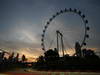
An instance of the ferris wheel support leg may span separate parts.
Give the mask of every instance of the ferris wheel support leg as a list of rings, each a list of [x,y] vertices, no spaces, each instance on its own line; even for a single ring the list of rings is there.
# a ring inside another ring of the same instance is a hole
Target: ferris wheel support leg
[[[59,45],[58,36],[58,32],[56,30],[57,38],[57,49],[59,53]]]
[[[64,56],[64,47],[63,40],[63,36],[61,36],[61,38],[62,48],[63,58]]]

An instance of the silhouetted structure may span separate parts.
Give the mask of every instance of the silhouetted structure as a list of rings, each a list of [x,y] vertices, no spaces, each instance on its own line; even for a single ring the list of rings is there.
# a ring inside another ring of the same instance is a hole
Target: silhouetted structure
[[[82,56],[81,47],[78,41],[77,43],[76,41],[75,46],[76,56],[81,57]]]
[[[96,55],[95,54],[92,50],[88,49],[90,50],[84,49],[82,50],[83,54],[83,57],[76,56],[72,56],[66,55],[63,57],[59,57],[59,55],[56,50],[49,49],[49,50],[44,53],[44,56],[40,56],[35,66],[35,68],[42,70],[45,69],[46,70],[50,69],[51,70],[57,70],[55,69],[60,70],[66,70],[64,69],[69,70],[100,70],[100,66],[99,68],[100,64],[100,58]]]
[[[63,38],[63,34],[58,30],[56,31],[57,37],[57,49],[59,52],[59,40],[60,42],[61,41],[62,53],[64,57],[64,49]],[[60,38],[60,40],[58,39]]]

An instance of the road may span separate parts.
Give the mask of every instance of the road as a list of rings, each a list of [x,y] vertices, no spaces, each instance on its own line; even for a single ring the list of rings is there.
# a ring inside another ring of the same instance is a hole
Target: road
[[[5,73],[1,73],[0,75],[100,75],[100,72],[96,72],[98,73],[94,72],[60,72],[54,71],[56,72],[50,71],[38,71],[30,69],[18,69],[20,70],[6,72]]]

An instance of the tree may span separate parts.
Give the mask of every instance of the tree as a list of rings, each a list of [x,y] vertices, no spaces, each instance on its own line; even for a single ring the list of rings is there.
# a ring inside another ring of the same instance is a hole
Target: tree
[[[43,64],[44,62],[44,57],[43,56],[39,56],[39,59],[38,57],[37,61],[39,64]]]
[[[83,52],[83,56],[87,58],[95,59],[98,58],[96,59],[100,58],[95,54],[93,50],[90,49],[86,50],[88,49],[83,49],[82,52]]]
[[[26,61],[26,57],[23,53],[22,58],[22,62]]]
[[[59,59],[59,55],[57,51],[55,49],[54,51],[51,49],[50,49],[44,53],[45,55],[45,60],[48,62],[53,62]]]
[[[18,61],[19,57],[19,53],[18,52],[15,58],[14,57],[15,62],[18,62],[19,60]]]

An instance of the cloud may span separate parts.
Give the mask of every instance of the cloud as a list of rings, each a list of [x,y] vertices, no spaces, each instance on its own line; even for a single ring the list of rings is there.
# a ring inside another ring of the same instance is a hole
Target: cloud
[[[77,8],[82,11],[82,12],[86,14],[86,18],[89,19],[89,24],[87,25],[90,25],[91,29],[89,33],[90,34],[90,38],[87,43],[90,48],[94,47],[95,48],[99,48],[98,51],[100,48],[99,49],[100,39],[100,34],[99,36],[100,29],[99,31],[100,26],[99,23],[100,25],[99,16],[100,18],[99,12],[100,14],[99,8],[100,10],[100,1],[98,0],[76,0],[78,1],[70,0],[33,0],[0,0],[0,46],[1,48],[5,48],[9,50],[22,51],[19,49],[29,48],[33,48],[32,51],[37,51],[35,52],[39,53],[41,47],[40,45],[41,43],[41,36],[43,28],[44,27],[47,20],[54,14],[61,9],[66,8]],[[52,39],[55,35],[53,30],[59,28],[64,28],[60,30],[63,31],[63,30],[67,31],[62,33],[67,36],[64,36],[68,38],[67,41],[69,44],[74,46],[72,43],[76,41],[77,39],[81,40],[81,38],[80,37],[83,30],[81,32],[80,24],[82,24],[80,18],[72,14],[71,15],[73,16],[67,15],[62,15],[58,17],[54,21],[50,26],[48,29],[48,30],[47,34],[51,34],[48,36],[47,37]],[[51,37],[48,37],[52,34],[50,33],[53,33]],[[80,36],[79,37],[75,35],[80,35]],[[27,49],[24,50],[27,51]],[[79,33],[77,32],[80,31]],[[38,50],[36,49],[39,48]],[[30,51],[29,53],[31,53]]]

